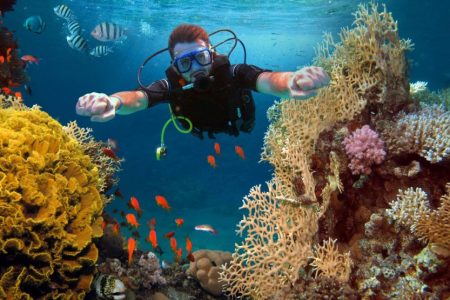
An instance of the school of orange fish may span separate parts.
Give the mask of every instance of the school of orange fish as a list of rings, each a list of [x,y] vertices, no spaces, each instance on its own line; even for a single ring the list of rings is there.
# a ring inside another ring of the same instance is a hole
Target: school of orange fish
[[[120,214],[126,221],[119,223],[115,220],[112,223],[112,230],[114,234],[120,234],[120,226],[128,227],[131,229],[137,229],[140,225],[138,221],[143,212],[137,197],[131,196],[127,204],[135,212],[127,213],[121,210]],[[160,255],[163,253],[161,248],[158,243],[156,228],[156,219],[152,218],[148,223],[149,229],[149,233],[146,241],[150,243],[155,253]],[[174,256],[174,260],[179,263],[183,254],[183,249],[179,247],[175,235],[175,231],[171,231],[164,234],[163,237],[169,240],[169,244]],[[128,263],[131,264],[133,260],[133,255],[137,246],[136,238],[141,238],[137,230],[132,233],[133,237],[129,237],[127,242],[128,258]],[[103,154],[114,160],[119,161],[119,157],[115,153],[117,149],[117,142],[114,140],[108,140],[108,146],[102,149]],[[171,212],[171,207],[165,197],[161,195],[155,195],[155,204],[168,212]],[[191,261],[195,261],[192,252],[192,243],[187,235],[185,239],[186,258]],[[209,232],[213,234],[219,233],[212,226],[205,224],[194,226],[195,230]],[[245,154],[242,147],[235,145],[235,152],[240,158],[245,159]],[[208,155],[207,160],[211,167],[215,168],[217,167],[214,155]],[[184,218],[175,218],[174,221],[178,229],[184,225]],[[221,149],[220,144],[216,142],[214,146],[215,155],[221,156]],[[118,188],[113,193],[119,198],[124,199],[124,196]],[[108,226],[108,222],[105,220],[102,225],[104,230]],[[113,212],[117,212],[116,208]]]

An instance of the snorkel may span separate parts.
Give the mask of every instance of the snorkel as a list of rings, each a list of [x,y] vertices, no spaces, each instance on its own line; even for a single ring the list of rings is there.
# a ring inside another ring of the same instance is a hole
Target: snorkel
[[[186,134],[191,132],[193,128],[193,124],[188,118],[181,116],[174,116],[169,103],[170,118],[165,123],[162,129],[160,145],[156,149],[156,159],[159,160],[167,156],[167,148],[164,141],[165,130],[170,123],[173,123],[175,128],[181,133]],[[195,73],[193,82],[176,89],[171,89],[169,84],[169,93],[194,89],[201,91],[205,91],[209,89],[214,81],[214,77],[209,75],[204,72],[200,72],[196,75]],[[246,62],[246,49],[243,43],[232,30],[226,29],[219,29],[208,35],[210,37],[220,32],[226,32],[231,33],[232,37],[226,39],[214,45],[209,47],[209,51],[215,51],[216,48],[229,41],[235,41],[226,56],[229,58],[239,42],[242,47],[244,54],[244,65]],[[140,88],[146,89],[146,85],[142,84],[141,78],[142,72],[147,63],[156,56],[169,50],[169,48],[166,48],[159,50],[148,56],[140,66],[137,73],[137,81]],[[186,121],[189,127],[186,129],[182,129],[177,122],[178,119]],[[147,90],[147,92],[161,94],[167,91],[153,91]]]

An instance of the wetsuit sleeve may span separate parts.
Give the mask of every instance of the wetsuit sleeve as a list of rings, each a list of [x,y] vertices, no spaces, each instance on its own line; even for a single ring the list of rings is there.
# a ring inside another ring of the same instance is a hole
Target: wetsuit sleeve
[[[256,85],[257,79],[260,74],[264,72],[271,72],[271,70],[263,69],[258,67],[254,65],[242,64],[237,64],[231,66],[232,75],[239,88],[251,89],[256,92]]]
[[[148,101],[148,108],[149,108],[156,105],[156,104],[165,103],[169,102],[169,85],[167,80],[165,79],[161,79],[163,80],[159,80],[152,83],[148,86],[144,88],[139,88],[135,89],[138,90],[142,91],[146,94]]]

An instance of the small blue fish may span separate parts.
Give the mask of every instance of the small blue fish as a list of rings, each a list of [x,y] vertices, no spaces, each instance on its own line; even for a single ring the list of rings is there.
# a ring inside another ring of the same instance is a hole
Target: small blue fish
[[[24,27],[29,31],[35,33],[40,34],[44,31],[46,24],[42,19],[40,16],[31,16],[27,18],[24,23]]]

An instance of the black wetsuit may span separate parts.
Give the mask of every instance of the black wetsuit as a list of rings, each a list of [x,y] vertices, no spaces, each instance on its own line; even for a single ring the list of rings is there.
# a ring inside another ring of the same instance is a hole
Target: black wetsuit
[[[263,72],[270,72],[253,65],[242,64],[230,65],[226,56],[220,56],[215,57],[211,72],[214,79],[209,89],[205,91],[193,89],[181,90],[182,84],[178,75],[169,67],[166,72],[168,79],[159,80],[154,82],[144,89],[140,89],[148,96],[148,108],[160,103],[170,103],[173,113],[177,116],[188,118],[193,124],[193,134],[201,138],[206,130],[210,138],[214,138],[213,133],[223,132],[237,137],[240,131],[249,132],[253,129],[255,120],[255,107],[251,91],[256,91],[256,82],[259,75]],[[181,124],[187,129],[187,122],[180,120]]]

